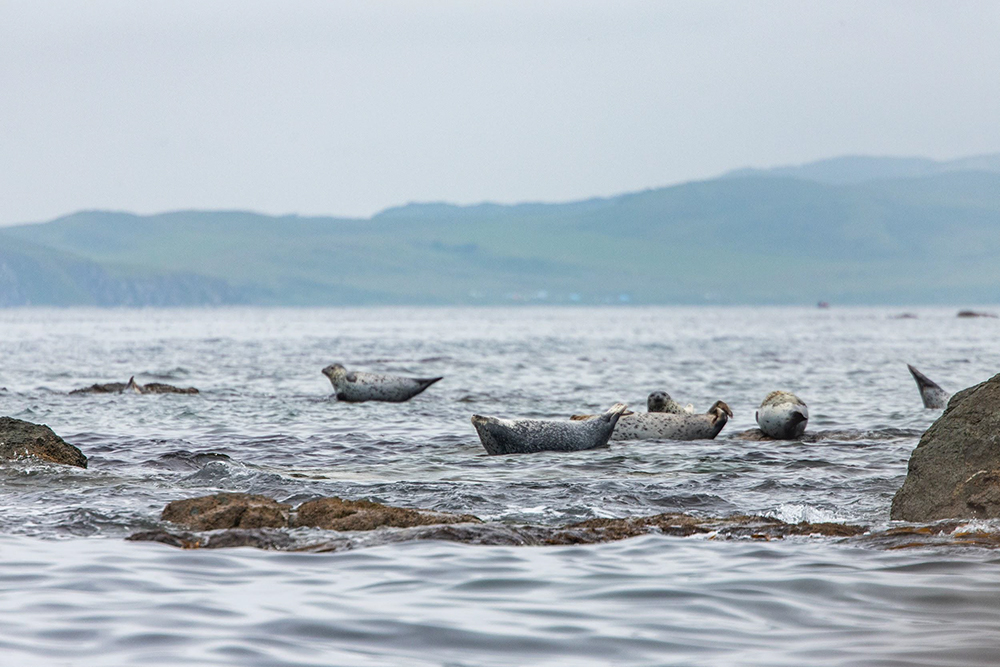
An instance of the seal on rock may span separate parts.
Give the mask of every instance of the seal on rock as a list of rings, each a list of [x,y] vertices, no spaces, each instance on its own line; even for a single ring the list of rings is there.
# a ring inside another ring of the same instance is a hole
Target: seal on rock
[[[917,384],[920,392],[924,407],[928,409],[944,409],[947,405],[950,394],[911,365],[906,365]]]
[[[344,402],[380,401],[387,402],[404,402],[419,394],[443,377],[427,378],[413,378],[354,371],[349,371],[340,364],[333,364],[323,369],[323,373],[332,383],[337,399]]]
[[[471,420],[486,451],[491,455],[553,451],[567,452],[585,450],[605,446],[612,435],[620,417],[628,408],[625,404],[617,403],[603,414],[592,419],[563,421],[526,419],[512,420],[473,415]]]
[[[760,429],[765,435],[777,439],[794,439],[799,437],[804,433],[808,420],[808,409],[805,403],[792,393],[781,391],[772,391],[765,398],[756,412],[755,417]]]
[[[648,440],[659,439],[682,440],[714,439],[726,424],[733,414],[727,403],[717,400],[705,414],[699,414],[650,411],[646,413],[636,413],[622,417],[618,422],[611,439],[616,441],[625,440]]]

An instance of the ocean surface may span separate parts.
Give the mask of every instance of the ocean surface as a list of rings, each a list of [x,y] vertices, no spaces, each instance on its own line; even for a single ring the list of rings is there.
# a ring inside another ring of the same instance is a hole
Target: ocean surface
[[[0,666],[111,665],[1000,665],[1000,550],[939,545],[893,550],[837,538],[812,536],[769,541],[652,535],[598,545],[559,547],[480,546],[441,541],[412,541],[332,553],[291,553],[251,549],[189,550],[123,539],[135,532],[163,527],[159,513],[169,501],[226,490],[260,493],[293,503],[330,495],[479,516],[483,520],[556,526],[591,518],[682,512],[710,518],[753,513],[789,521],[840,522],[888,527],[890,500],[904,479],[909,452],[940,412],[924,410],[907,362],[953,392],[1000,372],[1000,319],[956,319],[956,309],[907,309],[916,319],[896,319],[902,308],[541,308],[425,309],[0,310],[0,414],[47,424],[91,459],[88,470],[24,461],[0,466]],[[702,411],[724,399],[736,414],[715,441],[618,443],[581,453],[487,457],[469,416],[562,418],[624,402],[643,410],[648,392],[661,389]],[[338,404],[321,369],[334,361],[355,369],[446,378],[406,404]],[[795,392],[810,406],[809,432],[829,434],[817,442],[750,442],[731,436],[754,426],[754,408],[774,388]],[[123,381],[135,379],[198,387],[199,395],[73,395],[68,391],[99,382]]]

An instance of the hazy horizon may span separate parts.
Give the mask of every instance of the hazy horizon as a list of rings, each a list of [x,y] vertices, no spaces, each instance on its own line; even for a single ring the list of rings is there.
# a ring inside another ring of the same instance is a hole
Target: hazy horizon
[[[318,3],[107,3],[0,4],[0,122],[3,126],[0,225],[44,221],[79,210],[120,210],[144,214],[174,210],[249,210],[263,213],[363,217],[408,202],[567,202],[711,178],[735,169],[797,165],[841,155],[922,156],[937,160],[1000,152],[1000,82],[983,74],[984,64],[1000,60],[1000,5],[982,2],[788,3],[565,3]]]

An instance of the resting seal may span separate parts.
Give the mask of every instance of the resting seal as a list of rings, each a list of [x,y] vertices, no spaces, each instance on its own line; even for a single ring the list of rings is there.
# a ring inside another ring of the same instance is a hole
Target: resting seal
[[[795,395],[785,391],[773,391],[765,397],[755,415],[756,420],[760,429],[765,435],[777,439],[794,439],[799,437],[804,433],[808,420],[808,409],[805,403]]]
[[[942,409],[946,407],[951,394],[944,390],[938,385],[908,363],[907,367],[917,384],[920,392],[924,407],[928,409]]]
[[[417,395],[442,378],[412,378],[353,371],[348,372],[341,364],[332,364],[321,371],[332,383],[338,400],[348,402],[380,401],[389,402],[404,402]]]
[[[523,419],[511,420],[473,415],[471,420],[487,453],[492,455],[552,451],[568,452],[585,450],[605,446],[610,438],[621,415],[628,407],[618,402],[603,414],[590,420],[564,421]]]
[[[616,441],[625,440],[646,440],[659,439],[682,440],[714,439],[733,414],[728,405],[722,401],[716,401],[706,413],[702,414],[663,412],[636,413],[625,416],[619,420],[611,439]]]

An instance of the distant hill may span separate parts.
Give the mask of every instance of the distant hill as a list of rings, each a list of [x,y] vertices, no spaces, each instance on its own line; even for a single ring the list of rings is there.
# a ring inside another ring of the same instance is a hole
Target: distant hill
[[[80,212],[47,223],[0,229],[0,305],[40,304],[147,305],[224,304],[302,305],[566,303],[816,303],[1000,303],[1000,170],[995,156],[944,163],[884,158],[844,158],[791,169],[787,174],[752,172],[613,197],[562,204],[479,205],[415,204],[389,209],[368,219],[265,216],[247,212],[182,211],[149,216],[97,211]],[[849,177],[848,163],[869,177],[858,182]],[[961,163],[981,169],[952,168]]]
[[[787,166],[770,169],[756,169],[748,168],[729,172],[726,177],[766,176],[795,178],[837,185],[856,184],[877,180],[889,180],[925,177],[961,171],[977,171],[1000,173],[1000,154],[968,157],[949,161],[937,161],[925,158],[901,157],[845,156],[813,162],[798,166]]]

